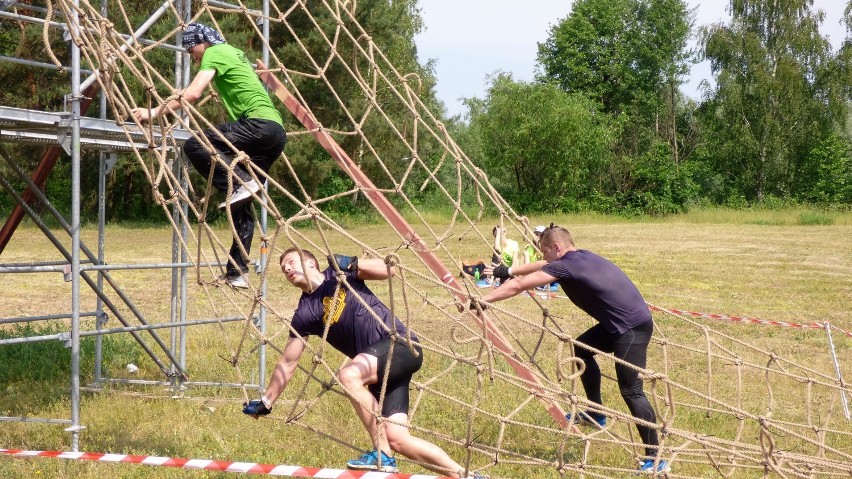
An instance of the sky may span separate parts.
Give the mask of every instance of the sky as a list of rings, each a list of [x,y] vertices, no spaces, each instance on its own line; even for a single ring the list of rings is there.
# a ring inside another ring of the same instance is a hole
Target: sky
[[[512,73],[514,80],[531,81],[534,77],[538,44],[546,40],[551,27],[570,14],[572,0],[531,0],[524,2],[501,0],[418,0],[425,27],[424,32],[415,37],[420,61],[436,60],[437,97],[444,102],[450,116],[465,113],[466,109],[460,99],[473,97],[484,98],[489,82],[487,78],[497,72]],[[822,29],[836,51],[845,37],[845,28],[840,22],[846,1],[840,0],[814,0],[814,8],[824,10],[826,14]],[[696,9],[695,27],[729,21],[730,17],[724,10],[729,1],[717,0],[687,0],[688,7]],[[702,80],[712,81],[709,64],[704,62],[694,65],[681,90],[688,96],[698,100],[701,96],[699,85]]]

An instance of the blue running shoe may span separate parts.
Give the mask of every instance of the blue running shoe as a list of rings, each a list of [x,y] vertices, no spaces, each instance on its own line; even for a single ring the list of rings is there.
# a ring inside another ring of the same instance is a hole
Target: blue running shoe
[[[668,461],[663,459],[658,460],[658,461],[655,469],[654,464],[654,459],[646,458],[641,461],[639,467],[638,471],[642,474],[652,474],[667,473],[671,471]]]
[[[361,457],[347,461],[347,468],[355,470],[376,470],[387,473],[396,473],[399,471],[397,467],[397,462],[394,457],[390,457],[383,452],[378,453],[375,449],[371,451],[366,451]],[[379,453],[381,458],[381,464],[377,466]]]
[[[559,290],[559,284],[557,283],[552,283],[550,286],[550,292],[558,292]]]
[[[568,422],[572,424],[582,424],[596,426],[603,429],[607,423],[606,416],[590,411],[577,412],[577,417],[572,417],[570,413],[565,415]]]

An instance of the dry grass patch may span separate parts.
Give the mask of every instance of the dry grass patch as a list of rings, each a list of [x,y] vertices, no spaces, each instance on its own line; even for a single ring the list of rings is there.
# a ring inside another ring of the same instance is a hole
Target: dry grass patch
[[[849,306],[852,295],[852,220],[837,213],[830,225],[802,226],[793,221],[799,213],[756,212],[757,217],[735,214],[721,222],[717,211],[679,217],[632,221],[587,216],[531,219],[531,224],[555,222],[571,229],[579,247],[597,252],[624,268],[650,303],[660,307],[804,323],[827,321],[849,332],[852,328]],[[684,434],[708,435],[735,442],[757,444],[758,428],[750,416],[767,415],[798,425],[816,424],[828,431],[848,431],[838,394],[826,394],[830,389],[814,387],[810,398],[801,377],[825,382],[835,375],[824,332],[654,314],[657,327],[648,368],[665,374],[674,386],[669,392],[661,380],[646,385],[673,432],[669,445],[684,444]],[[240,414],[241,389],[195,386],[175,400],[169,387],[112,384],[101,392],[83,394],[81,450],[337,467],[370,445],[346,398],[299,372],[270,418],[255,422]],[[523,456],[556,463],[562,438],[536,399],[519,408],[528,394],[505,379],[513,373],[502,359],[490,363],[477,342],[460,343],[458,339],[475,337],[476,326],[454,311],[450,297],[419,267],[405,273],[410,287],[394,291],[394,309],[419,332],[427,349],[424,369],[415,377],[421,389],[412,391],[413,419],[418,434],[440,443],[455,459],[464,460],[469,418],[478,447],[503,446],[508,460],[488,471],[496,477],[559,477],[552,467],[512,465]],[[500,304],[490,313],[507,335],[517,339],[521,355],[536,351],[535,359],[547,376],[554,379],[559,343],[554,336],[540,333],[544,307],[555,317],[559,328],[573,338],[594,323],[566,300],[517,298]],[[190,327],[187,337],[187,370],[193,381],[256,382],[257,355],[246,353],[257,341],[250,337],[241,350],[239,373],[229,361],[242,336],[243,323]],[[0,299],[0,317],[67,313],[71,287],[56,273],[3,275],[7,293]],[[0,460],[0,477],[26,477],[39,471],[47,477],[220,477],[216,473],[38,460]],[[109,227],[106,235],[108,264],[170,262],[170,230]],[[166,270],[115,271],[112,275],[150,323],[169,321],[171,273]],[[32,382],[16,381],[0,392],[0,413],[67,418],[69,405],[63,386],[37,390]],[[632,424],[616,420],[607,432],[589,434],[593,444],[588,461],[601,474],[619,475],[618,469],[632,468],[636,448],[623,445],[636,435]],[[197,285],[191,272],[187,307],[189,320],[249,313],[252,299],[234,291]],[[69,449],[68,435],[55,426],[9,423],[0,430],[1,447],[23,449]],[[163,380],[163,375],[127,336],[116,336],[105,352],[105,375],[123,378],[127,361],[139,361],[138,379]],[[287,322],[299,296],[276,271],[270,273],[268,296],[271,310],[267,334],[281,347],[287,335]],[[59,256],[37,229],[21,228],[3,256],[4,263],[58,260]],[[404,266],[417,264],[387,226],[367,225],[347,229],[383,254],[398,253]],[[675,472],[691,477],[717,477],[695,443],[685,446]],[[487,247],[473,234],[448,239],[457,258],[488,257]],[[852,378],[852,339],[836,333],[834,339],[844,378]],[[315,376],[326,384],[345,358],[326,352]],[[776,438],[780,449],[816,454],[812,445],[791,435]],[[627,414],[613,381],[604,381],[604,400],[616,413]],[[566,439],[561,459],[576,463],[583,458],[583,441]],[[849,435],[828,433],[825,445],[850,453]],[[342,239],[332,237],[332,247],[351,255],[361,251]],[[485,372],[480,396],[476,395],[477,374],[466,362],[479,362]],[[565,400],[582,389],[573,381],[560,384]],[[95,296],[83,286],[83,309],[94,310]],[[731,477],[752,477],[759,472],[740,461],[740,471]],[[373,288],[381,298],[390,298],[386,283],[375,283]],[[489,456],[473,453],[474,466],[488,465]],[[612,360],[601,359],[603,373],[613,376]],[[423,472],[419,467],[403,462],[403,472]],[[471,413],[468,405],[478,402],[486,413]],[[82,235],[90,247],[96,244],[92,231]],[[730,414],[731,408],[745,411],[744,421]],[[492,224],[482,223],[480,232],[488,238]],[[302,367],[311,368],[312,353],[304,355]],[[326,436],[305,430],[287,419],[323,432]],[[268,350],[268,372],[278,353]],[[157,333],[169,344],[170,330]],[[93,319],[85,318],[84,329],[93,328]],[[31,394],[44,395],[41,401],[27,400]],[[83,383],[91,381],[93,372],[87,369]],[[109,327],[119,326],[111,314]],[[276,258],[284,246],[269,253]],[[302,232],[319,242],[314,232]],[[773,224],[762,224],[766,214]]]

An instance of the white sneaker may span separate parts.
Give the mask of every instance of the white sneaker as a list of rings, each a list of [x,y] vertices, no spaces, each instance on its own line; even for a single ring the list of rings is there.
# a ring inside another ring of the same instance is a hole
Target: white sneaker
[[[231,196],[230,200],[220,203],[218,207],[220,210],[224,210],[228,206],[232,206],[240,205],[247,201],[251,200],[253,194],[260,190],[261,186],[254,180],[250,180],[236,190]]]
[[[241,274],[243,275],[231,276],[225,275],[220,278],[223,282],[236,289],[248,289],[249,285],[248,281],[247,274]]]

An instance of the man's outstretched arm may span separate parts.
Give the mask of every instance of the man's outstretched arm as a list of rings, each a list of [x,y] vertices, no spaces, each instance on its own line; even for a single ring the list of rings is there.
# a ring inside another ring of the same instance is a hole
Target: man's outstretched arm
[[[380,258],[359,258],[358,265],[357,277],[362,280],[384,280],[396,274],[396,267],[391,267],[389,271],[384,259]]]
[[[253,400],[243,404],[243,413],[256,419],[260,416],[264,416],[271,413],[272,406],[278,398],[292,377],[298,364],[300,358],[305,348],[305,341],[301,338],[290,338],[283,352],[277,362],[273,371],[272,376],[265,392],[259,400]]]
[[[188,102],[193,103],[201,97],[205,88],[207,87],[214,77],[216,72],[215,70],[207,70],[198,72],[190,85],[182,92],[182,98]],[[158,106],[151,109],[143,108],[135,108],[131,110],[131,115],[137,120],[141,122],[147,121],[156,118],[169,111],[177,111],[183,108],[180,101],[176,99],[172,99],[167,104]]]
[[[291,379],[298,365],[299,360],[306,347],[304,339],[300,338],[290,338],[275,366],[268,385],[265,391],[264,395],[271,403],[275,402]]]
[[[499,287],[493,289],[479,300],[486,303],[491,303],[512,297],[538,286],[550,284],[558,279],[542,271],[536,271],[529,274],[515,278],[506,282]]]

